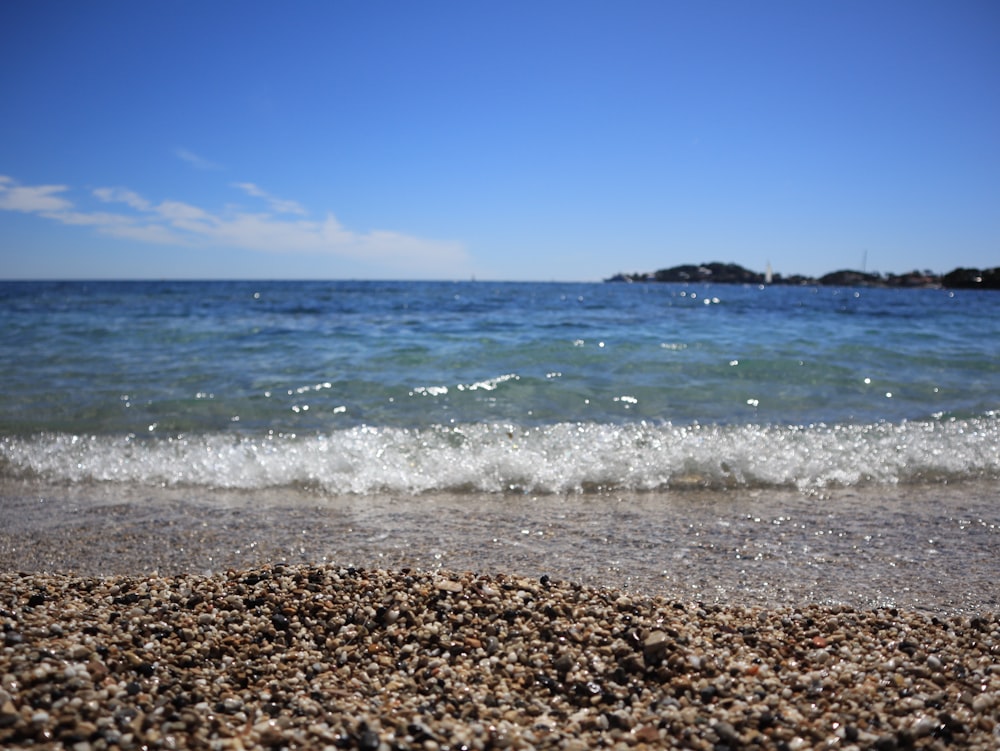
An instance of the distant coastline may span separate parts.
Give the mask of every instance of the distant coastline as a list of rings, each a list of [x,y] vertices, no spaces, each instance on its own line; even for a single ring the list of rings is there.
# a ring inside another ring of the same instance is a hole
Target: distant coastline
[[[749,270],[739,265],[730,263],[713,262],[699,265],[685,264],[652,272],[620,273],[603,280],[607,282],[670,282],[677,283],[689,282],[731,284],[762,284],[808,286],[837,286],[903,288],[1000,289],[1000,267],[987,269],[957,268],[941,276],[925,271],[913,271],[901,274],[884,274],[850,270],[834,271],[818,278],[799,275],[785,276],[777,273],[769,274]]]

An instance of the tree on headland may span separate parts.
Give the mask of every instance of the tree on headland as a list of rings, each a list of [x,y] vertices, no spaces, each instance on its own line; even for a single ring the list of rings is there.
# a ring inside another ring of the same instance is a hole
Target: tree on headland
[[[928,270],[922,271],[916,270],[898,275],[852,270],[840,270],[816,278],[799,275],[785,276],[774,274],[769,282],[764,274],[749,270],[737,264],[713,262],[698,265],[686,264],[658,270],[654,272],[619,273],[604,281],[613,282],[717,283],[722,284],[763,284],[807,286],[855,286],[878,287],[972,289],[1000,289],[1000,267],[987,270],[959,268],[939,277]]]
[[[984,270],[964,268],[957,268],[942,277],[942,283],[946,288],[969,289],[979,288],[984,289],[1000,289],[1000,267]]]

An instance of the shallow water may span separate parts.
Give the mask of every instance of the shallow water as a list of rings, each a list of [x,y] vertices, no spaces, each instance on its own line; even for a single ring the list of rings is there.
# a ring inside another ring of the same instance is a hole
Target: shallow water
[[[0,476],[207,488],[314,488],[328,493],[513,492],[546,493],[660,490],[683,486],[810,489],[1000,479],[1000,294],[962,291],[610,284],[111,282],[106,283],[0,283]]]
[[[893,606],[939,613],[976,612],[1000,608],[1000,584],[996,576],[996,557],[1000,547],[1000,520],[994,486],[974,483],[915,488],[841,489],[821,495],[788,490],[688,491],[550,496],[482,494],[436,494],[428,496],[318,496],[310,492],[219,491],[208,500],[183,490],[76,485],[56,488],[20,482],[1,487],[3,505],[13,513],[0,528],[0,569],[76,571],[80,573],[209,572],[276,561],[329,562],[354,566],[511,572],[624,588],[686,600],[755,604],[845,603],[857,607]]]

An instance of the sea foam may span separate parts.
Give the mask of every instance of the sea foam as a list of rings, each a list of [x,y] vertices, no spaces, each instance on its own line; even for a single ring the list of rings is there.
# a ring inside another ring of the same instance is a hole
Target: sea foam
[[[0,475],[17,478],[33,477],[56,483],[106,483],[235,489],[296,487],[331,494],[466,492],[563,493],[745,487],[793,487],[804,491],[828,487],[1000,479],[1000,417],[993,412],[982,417],[891,423],[794,426],[560,423],[538,427],[496,423],[441,426],[419,429],[362,426],[323,434],[184,434],[163,438],[52,434],[0,438]]]

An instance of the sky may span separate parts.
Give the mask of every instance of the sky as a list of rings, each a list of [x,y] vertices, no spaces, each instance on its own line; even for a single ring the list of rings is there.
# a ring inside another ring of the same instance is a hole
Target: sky
[[[11,0],[0,9],[0,278],[415,279],[581,281],[716,260],[783,274],[819,275],[842,268],[896,273],[1000,266],[1000,3],[990,0],[689,1],[489,0],[236,2]]]

